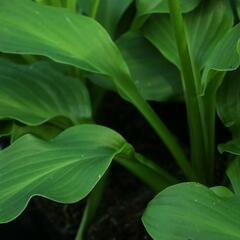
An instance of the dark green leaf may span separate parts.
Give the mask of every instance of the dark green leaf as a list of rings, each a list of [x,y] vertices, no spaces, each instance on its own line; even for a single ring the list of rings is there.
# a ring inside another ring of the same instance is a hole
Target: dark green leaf
[[[201,240],[205,239],[214,240],[236,240],[240,239],[240,227],[239,229],[240,215],[239,196],[222,198],[217,195],[211,190],[204,186],[196,183],[183,183],[168,188],[161,192],[155,199],[151,201],[143,217],[144,224],[147,230],[154,240]]]
[[[99,5],[95,19],[109,32],[112,37],[113,37],[120,19],[126,10],[133,1],[134,0],[101,0],[99,4]],[[89,0],[79,0],[80,7],[81,9],[81,6],[85,13],[89,14],[90,7],[93,1]]]
[[[234,138],[234,139],[227,142],[228,143],[220,144],[218,147],[218,148],[220,152],[221,153],[226,152],[236,155],[240,155],[240,138]]]
[[[69,119],[74,123],[77,123],[87,119],[91,118],[91,108],[87,89],[81,81],[64,75],[52,66],[52,65],[45,62],[40,62],[30,65],[20,65],[4,59],[0,59],[0,86],[0,119],[15,119],[23,123],[30,125],[39,125],[47,121],[56,117],[65,117]]]
[[[82,124],[68,129],[49,142],[38,139],[30,135],[26,135],[14,142],[14,144],[0,152],[0,222],[2,223],[10,221],[19,215],[26,206],[32,196],[38,195],[45,197],[58,202],[67,203],[74,203],[85,197],[94,187],[106,171],[114,157],[124,151],[126,155],[132,148],[120,135],[112,130],[102,126]]]
[[[230,179],[234,192],[239,195],[240,193],[240,157],[236,157],[230,165],[227,170],[227,174],[229,179]]]
[[[118,45],[129,67],[133,80],[139,91],[146,100],[165,101],[171,99],[180,99],[182,94],[182,88],[181,84],[180,75],[177,69],[170,63],[160,54],[156,50],[146,39],[144,39],[142,35],[133,33],[129,33],[124,36],[118,41]]]
[[[234,136],[235,137],[240,137],[240,83],[240,70],[238,70],[230,73],[229,72],[218,92],[217,101],[217,108],[218,114],[221,120],[225,126],[229,128]]]
[[[178,70],[159,53],[141,34],[135,33],[127,33],[117,41],[117,44],[122,53],[125,60],[130,70],[132,78],[136,86],[143,97],[147,100],[158,101],[176,100],[182,99],[182,89],[180,77]],[[115,89],[113,84],[107,79],[103,77],[94,75],[90,77],[93,82],[107,89],[111,90]]]

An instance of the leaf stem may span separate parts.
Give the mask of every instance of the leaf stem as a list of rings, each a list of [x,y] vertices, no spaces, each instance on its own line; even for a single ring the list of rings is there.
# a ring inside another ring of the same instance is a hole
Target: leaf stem
[[[89,17],[93,18],[94,20],[96,17],[97,13],[100,2],[100,0],[92,0],[91,9],[90,7]]]
[[[62,7],[62,5],[61,0],[50,0],[51,5],[57,7]]]
[[[77,8],[77,1],[75,0],[67,0],[66,7],[70,10],[74,12],[76,12]]]
[[[129,156],[120,155],[115,158],[116,161],[131,172],[145,183],[151,187],[154,191],[158,192],[171,185],[178,183],[179,181],[174,177],[161,168],[153,162],[145,157],[138,153],[137,153],[132,156],[132,158],[129,158]]]
[[[151,107],[145,100],[141,98],[137,101],[136,101],[135,105],[139,110],[145,117],[164,143],[182,170],[186,177],[189,181],[197,181],[199,180],[195,172],[187,158],[177,139],[176,138],[170,131]]]
[[[85,207],[81,222],[79,226],[75,240],[83,240],[85,239],[84,236],[87,229],[89,225],[92,221],[96,213],[100,203],[102,199],[103,194],[106,184],[108,176],[108,173],[106,173],[97,184],[89,195],[87,201],[86,207]]]
[[[205,182],[204,159],[205,157],[203,132],[203,128],[201,120],[200,107],[198,96],[199,83],[196,79],[194,75],[194,69],[192,64],[189,50],[186,36],[184,23],[181,11],[179,0],[168,0],[171,18],[174,29],[175,35],[181,66],[181,72],[187,110],[188,119],[191,145],[192,159],[195,169],[199,177],[203,183]]]

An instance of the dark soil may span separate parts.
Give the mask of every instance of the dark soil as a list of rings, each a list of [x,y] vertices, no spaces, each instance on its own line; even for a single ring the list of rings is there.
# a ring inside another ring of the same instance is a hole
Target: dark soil
[[[148,202],[153,198],[154,193],[146,186],[124,169],[116,164],[112,164],[109,180],[102,202],[94,222],[89,229],[86,240],[146,240],[151,239],[146,232],[141,222],[141,217]],[[0,225],[0,230],[1,240],[14,240],[18,239],[33,240],[43,239],[56,240],[73,240],[80,220],[85,201],[70,205],[58,204],[42,198],[34,198],[30,203],[28,207],[23,214],[14,221],[8,224]],[[134,146],[136,150],[144,154],[160,164],[165,168],[181,177],[181,175],[164,146],[149,125],[131,104],[125,102],[115,95],[110,93],[106,96],[98,123],[111,127],[120,133]],[[188,140],[187,124],[184,104],[180,103],[172,103],[160,104],[154,103],[153,107],[172,130],[179,138],[184,146],[188,145]],[[218,136],[219,142],[223,142],[228,137],[228,133],[223,130],[221,125],[218,122],[218,126],[224,134]],[[7,144],[4,139],[5,145]]]

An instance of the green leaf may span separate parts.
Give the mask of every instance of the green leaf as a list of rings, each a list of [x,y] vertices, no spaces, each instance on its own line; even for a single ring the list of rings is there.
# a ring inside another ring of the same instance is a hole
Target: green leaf
[[[225,198],[229,198],[234,196],[233,192],[229,189],[223,186],[217,186],[213,187],[210,188],[217,196]]]
[[[52,140],[47,142],[34,137],[30,135],[26,135],[18,140],[12,145],[4,150],[0,151],[0,222],[2,223],[10,221],[18,216],[25,208],[31,197],[38,195],[62,203],[74,203],[85,197],[90,192],[105,173],[114,157],[121,153],[130,154],[132,148],[119,134],[108,128],[102,126],[82,124],[68,129]]]
[[[20,1],[16,0],[1,0],[0,17],[1,25],[0,32],[1,37],[0,42],[0,48],[2,52],[33,54],[46,56],[58,62],[74,65],[88,71],[114,76],[120,72],[124,73],[128,72],[127,68],[118,50],[105,30],[95,21],[90,18],[72,13],[66,9],[56,8],[40,5],[27,0]],[[11,8],[13,4],[15,7]]]
[[[227,175],[231,182],[231,184],[235,193],[239,195],[240,193],[240,157],[236,157],[232,162],[228,168],[227,171]]]
[[[116,0],[101,0],[99,4],[99,5],[95,19],[109,32],[111,36],[114,36],[115,31],[120,20],[120,19],[126,10],[133,1],[134,0],[120,0],[122,1]],[[89,12],[92,1],[90,0],[80,0],[79,2],[80,6],[84,11],[84,12],[88,14]]]
[[[168,1],[164,0],[150,0],[152,1],[146,0],[137,0],[137,15],[140,16],[148,14],[157,13],[167,13],[169,12]],[[199,4],[201,0],[180,0],[180,1],[182,12],[189,12],[193,10]]]
[[[10,131],[11,138],[11,142],[13,142],[17,140],[19,138],[27,134],[31,134],[37,137],[45,140],[49,140],[53,138],[59,134],[63,129],[60,128],[48,122],[39,126],[31,126],[23,125],[17,122],[12,125],[11,133]]]
[[[115,84],[120,94],[126,98],[130,99],[132,103],[139,106],[143,101],[131,79],[128,68],[121,55],[119,50],[113,42],[107,32],[95,21],[88,17],[72,13],[66,9],[56,8],[41,5],[34,3],[29,0],[24,0],[20,2],[17,0],[2,0],[0,11],[0,51],[11,53],[31,54],[42,55],[46,56],[58,62],[72,65],[87,71],[107,75]]]
[[[143,97],[147,100],[161,101],[165,101],[171,99],[180,99],[182,94],[182,88],[181,84],[180,75],[177,69],[170,63],[160,54],[156,50],[141,34],[133,33],[129,33],[121,37],[118,41],[118,45],[122,53],[124,58],[128,65],[131,73],[132,78],[139,91]]]
[[[202,70],[206,65],[209,56],[213,54],[215,48],[218,43],[226,34],[231,28],[233,24],[233,17],[231,12],[231,8],[227,0],[220,0],[216,2],[215,0],[211,0],[209,1],[203,1],[199,6],[199,7],[192,12],[184,16],[184,20],[186,24],[187,39],[189,44],[190,52],[194,64],[197,69]],[[144,29],[145,35],[160,51],[171,62],[180,67],[180,61],[176,53],[177,51],[176,43],[173,29],[169,15],[153,16],[146,25]],[[222,56],[221,59],[225,59]]]
[[[91,118],[91,112],[89,96],[86,88],[82,82],[76,79],[64,75],[56,69],[51,64],[44,62],[40,62],[30,65],[22,65],[14,63],[4,59],[0,59],[0,86],[0,119],[14,119],[29,125],[39,125],[56,117],[64,117],[69,119],[74,123],[78,123],[84,120]]]
[[[118,40],[117,44],[122,53],[125,60],[128,65],[133,80],[136,86],[141,94],[146,100],[159,101],[177,100],[182,99],[182,89],[180,77],[178,70],[159,53],[141,34],[137,33],[127,33]],[[90,77],[93,82],[107,89],[114,90],[114,85],[110,83],[109,79],[94,75]]]
[[[219,149],[220,153],[226,152],[230,153],[234,155],[240,155],[240,138],[235,138],[223,144],[220,144],[218,147],[218,151]]]
[[[239,54],[237,50],[239,42],[240,36],[240,24],[238,24],[231,29],[223,39],[219,42],[210,58],[209,59],[206,64],[209,69],[212,69],[220,71],[230,71],[235,70],[239,67],[240,61],[240,59]]]
[[[228,74],[222,84],[218,92],[217,101],[217,111],[220,118],[224,125],[229,128],[234,136],[235,137],[240,137],[240,82],[239,73],[240,75],[240,70],[239,70],[229,73],[228,73]]]
[[[199,7],[194,11],[186,15],[185,18],[186,26],[187,30],[187,34],[190,50],[194,64],[196,68],[201,70],[205,67],[208,60],[212,53],[216,52],[215,47],[232,27],[234,22],[230,4],[228,0],[218,0],[217,2],[214,0],[209,0],[201,3]],[[221,59],[225,58],[222,55]]]
[[[144,224],[147,230],[154,240],[201,240],[205,239],[218,240],[235,240],[240,239],[240,230],[239,225],[240,217],[239,196],[223,198],[216,195],[213,191],[202,185],[195,183],[183,183],[168,188],[161,192],[155,199],[151,201],[144,214],[143,219]]]

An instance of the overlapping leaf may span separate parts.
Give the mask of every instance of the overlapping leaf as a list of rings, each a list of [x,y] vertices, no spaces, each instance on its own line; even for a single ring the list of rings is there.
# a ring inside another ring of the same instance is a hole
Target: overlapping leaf
[[[231,184],[235,193],[239,195],[240,193],[240,157],[236,157],[230,165],[227,170],[227,173],[229,180],[230,178]]]
[[[18,140],[12,145],[4,150],[0,151],[0,222],[2,223],[10,221],[19,215],[26,206],[30,198],[36,195],[44,196],[52,200],[64,203],[72,203],[78,201],[86,196],[93,188],[101,178],[116,155],[124,151],[128,151],[132,149],[121,136],[112,130],[99,125],[87,125],[83,124],[68,129],[49,142],[38,139],[30,135],[26,135]]]
[[[209,1],[203,1],[195,11],[185,15],[184,20],[186,23],[186,31],[191,55],[196,67],[201,69],[206,66],[207,59],[212,55],[217,44],[226,34],[231,28],[233,24],[233,18],[230,6],[227,0],[222,0],[216,1],[213,0]],[[145,36],[162,52],[165,57],[178,66],[180,65],[177,53],[176,43],[172,25],[170,19],[170,15],[160,15],[158,16],[153,16],[145,27]],[[225,59],[223,56],[221,59]],[[230,42],[228,42],[229,46]]]
[[[113,42],[108,34],[100,24],[88,17],[70,12],[66,9],[56,8],[40,5],[27,0],[20,1],[16,0],[2,0],[0,6],[0,50],[4,52],[15,53],[44,55],[58,62],[72,65],[87,71],[103,74],[109,76],[114,82],[120,93],[137,105],[143,100],[138,92],[136,87],[131,80],[130,74],[128,68],[121,55],[119,50]],[[16,7],[12,8],[13,4]]]
[[[137,3],[137,12],[134,20],[132,24],[132,29],[135,30],[140,28],[146,21],[149,18],[150,14],[157,13],[167,13],[169,12],[168,1],[164,0],[150,0],[152,1],[144,0],[138,0]],[[182,12],[189,12],[193,10],[193,9],[197,7],[201,0],[180,0],[180,4],[181,6]]]
[[[228,74],[221,87],[218,92],[217,102],[217,106],[218,114],[225,126],[229,128],[234,136],[235,137],[240,137],[240,83],[240,76],[239,78],[240,71],[238,70]]]
[[[120,0],[122,1],[116,0],[101,0],[99,4],[99,5],[96,16],[96,20],[103,25],[105,29],[109,32],[112,37],[113,37],[120,19],[126,10],[133,1],[134,0]],[[85,13],[89,13],[91,5],[93,1],[87,0],[79,0],[80,9],[81,7]]]
[[[45,62],[40,62],[30,65],[22,65],[14,63],[4,59],[0,59],[0,86],[0,119],[14,119],[29,125],[39,125],[47,121],[56,117],[65,117],[75,123],[91,118],[91,107],[88,92],[83,83],[79,80],[68,77],[63,74],[50,64]]]
[[[133,81],[141,94],[146,100],[161,101],[174,100],[182,98],[182,88],[181,84],[180,77],[178,70],[159,53],[141,34],[135,33],[128,33],[121,37],[117,42],[117,44],[122,53],[125,60],[129,67]],[[108,79],[95,75],[90,78],[97,84],[105,88],[109,89],[114,90],[114,86]]]
[[[118,45],[129,67],[133,80],[138,88],[139,91],[146,100],[162,101],[172,99],[176,99],[181,98],[182,92],[180,76],[178,70],[160,54],[156,50],[148,41],[144,39],[142,35],[133,33],[129,33],[124,36],[118,41]]]
[[[168,1],[164,0],[151,0],[153,1],[145,0],[137,0],[137,11],[138,16],[154,13],[167,13],[169,12]],[[199,4],[201,0],[180,0],[180,1],[182,12],[189,12],[193,10]]]
[[[151,201],[143,217],[144,224],[147,230],[154,240],[201,240],[205,239],[218,240],[236,240],[240,239],[240,231],[239,227],[240,217],[240,210],[239,203],[240,199],[238,195],[231,197],[220,197],[213,192],[213,191],[202,185],[194,183],[183,183],[168,188],[161,192],[155,199]]]

